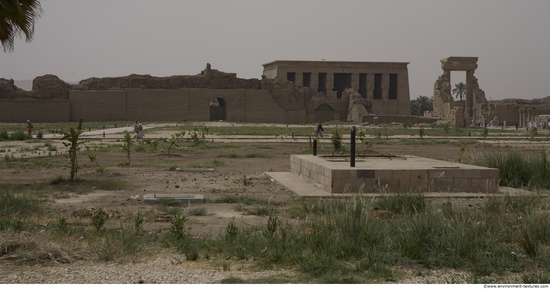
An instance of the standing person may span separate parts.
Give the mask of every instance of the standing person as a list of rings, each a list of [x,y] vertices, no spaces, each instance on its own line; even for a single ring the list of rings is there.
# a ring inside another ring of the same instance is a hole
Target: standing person
[[[529,122],[528,125],[527,130],[530,131],[528,130],[532,129],[532,122]]]
[[[139,133],[138,129],[138,125],[139,125],[138,121],[136,120],[133,126],[134,128],[134,133],[135,133],[137,134],[133,137],[136,138],[137,138]]]
[[[549,136],[550,134],[550,122],[549,120],[547,127],[547,128],[549,132]]]
[[[138,139],[142,139],[144,138],[143,125],[140,121],[138,124],[138,131],[139,129],[138,135]]]
[[[320,135],[322,138],[323,136],[322,131],[324,131],[323,127],[322,126],[321,121],[319,121],[315,128],[316,133],[316,137]]]
[[[32,130],[33,126],[31,122],[29,121],[31,120],[27,120],[26,127],[26,128],[28,135],[31,135]]]

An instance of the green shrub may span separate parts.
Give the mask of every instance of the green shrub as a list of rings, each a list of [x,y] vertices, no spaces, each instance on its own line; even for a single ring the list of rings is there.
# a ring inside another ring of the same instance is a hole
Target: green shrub
[[[547,157],[546,151],[542,150],[539,157],[530,157],[516,150],[505,153],[493,153],[484,155],[474,164],[499,169],[500,185],[517,188],[540,189],[550,189],[550,164]]]
[[[91,217],[92,221],[92,224],[96,230],[97,231],[102,231],[104,228],[104,226],[109,217],[109,215],[101,208],[99,208],[99,210],[93,213],[92,213]]]
[[[340,133],[337,128],[337,130],[335,130],[331,137],[331,141],[333,146],[333,150],[335,151],[339,151],[342,147],[342,137]]]

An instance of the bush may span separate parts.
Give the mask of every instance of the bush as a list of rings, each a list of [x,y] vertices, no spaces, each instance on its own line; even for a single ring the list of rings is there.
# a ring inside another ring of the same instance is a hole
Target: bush
[[[331,137],[331,141],[333,146],[333,150],[335,151],[339,151],[342,147],[342,137],[338,130],[335,130]]]
[[[547,157],[546,151],[542,150],[539,157],[529,157],[516,150],[501,154],[485,154],[474,164],[499,169],[500,185],[517,188],[521,188],[525,187],[531,189],[550,189],[550,164]]]

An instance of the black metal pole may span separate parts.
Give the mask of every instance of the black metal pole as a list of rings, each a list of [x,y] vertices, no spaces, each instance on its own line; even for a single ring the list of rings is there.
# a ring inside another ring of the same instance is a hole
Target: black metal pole
[[[314,139],[313,142],[313,156],[316,156],[317,154],[317,139]]]
[[[351,134],[350,153],[350,167],[355,167],[355,143],[356,127],[354,126],[352,126],[351,130]]]

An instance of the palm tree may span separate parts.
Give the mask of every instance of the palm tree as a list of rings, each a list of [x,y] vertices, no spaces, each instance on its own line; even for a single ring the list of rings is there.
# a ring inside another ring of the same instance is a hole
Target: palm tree
[[[466,93],[466,86],[463,82],[459,82],[461,83],[455,84],[455,88],[452,90],[452,94],[456,96],[454,97],[460,98],[461,103],[463,101],[463,97]]]
[[[421,116],[424,114],[424,111],[429,111],[433,110],[433,98],[428,98],[430,97],[420,95],[418,98],[411,103],[411,111],[412,115],[416,115]]]
[[[38,0],[0,0],[0,41],[5,51],[13,52],[14,46],[14,37],[24,34],[27,42],[31,41],[34,33],[34,24],[36,19],[39,18],[42,12],[41,6]]]

